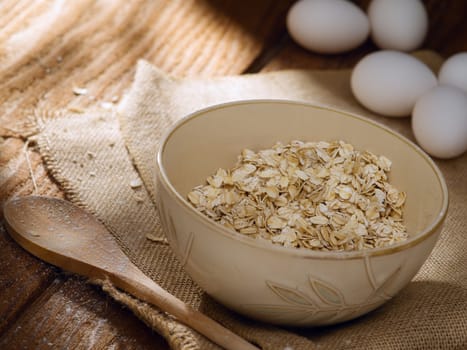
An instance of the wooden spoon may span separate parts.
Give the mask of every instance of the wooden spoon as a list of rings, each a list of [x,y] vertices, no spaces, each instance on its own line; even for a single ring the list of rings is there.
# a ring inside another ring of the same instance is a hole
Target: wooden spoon
[[[107,229],[92,215],[66,201],[55,198],[36,196],[14,198],[4,205],[4,216],[8,232],[22,247],[34,255],[47,262],[69,271],[94,279],[108,279],[116,286],[140,299],[153,305],[177,318],[180,322],[194,329],[215,343],[227,349],[241,349],[250,350],[259,349],[207,316],[194,309],[166,291],[143,273],[128,259]]]

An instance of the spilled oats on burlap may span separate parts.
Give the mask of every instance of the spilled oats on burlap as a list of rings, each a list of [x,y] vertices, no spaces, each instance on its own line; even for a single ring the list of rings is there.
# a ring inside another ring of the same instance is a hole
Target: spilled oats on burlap
[[[131,89],[117,110],[57,111],[52,118],[45,115],[38,116],[38,144],[49,171],[64,189],[69,199],[87,209],[99,218],[115,236],[123,250],[140,269],[174,295],[213,318],[243,337],[265,349],[456,349],[467,348],[467,221],[467,155],[448,161],[437,161],[446,179],[450,193],[450,208],[444,229],[432,255],[412,282],[398,295],[384,306],[364,317],[341,325],[316,329],[283,329],[250,320],[227,310],[207,296],[184,272],[165,241],[156,210],[154,179],[155,154],[161,136],[176,120],[200,108],[219,103],[241,99],[264,98],[279,98],[305,101],[363,115],[383,123],[412,139],[409,120],[384,118],[374,115],[363,108],[353,99],[349,84],[350,70],[316,71],[298,70],[208,79],[179,79],[168,76],[148,63],[141,60]],[[103,289],[118,301],[126,305],[147,324],[165,337],[173,349],[212,349],[219,348],[205,338],[163,313],[117,290],[111,284],[103,283]],[[440,66],[440,57],[426,51],[421,57],[435,69]]]

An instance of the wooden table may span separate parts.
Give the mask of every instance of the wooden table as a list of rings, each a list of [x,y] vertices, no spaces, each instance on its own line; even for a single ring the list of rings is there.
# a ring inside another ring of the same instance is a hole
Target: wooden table
[[[363,55],[376,49],[370,42],[347,54],[330,56],[318,55],[305,51],[292,42],[285,29],[285,16],[293,0],[263,0],[247,1],[225,0],[162,0],[144,1],[104,0],[56,1],[2,0],[0,8],[0,204],[12,196],[35,193],[63,197],[63,193],[46,171],[39,155],[25,140],[33,131],[29,124],[34,113],[45,113],[47,109],[68,106],[87,106],[120,98],[130,86],[137,60],[142,57],[175,76],[219,76],[294,68],[327,68],[352,67]],[[168,346],[161,337],[150,330],[134,316],[95,287],[38,260],[23,250],[6,234],[2,223],[0,227],[0,349],[164,349]],[[467,2],[426,0],[430,21],[430,28],[424,48],[433,49],[445,56],[467,49]],[[77,96],[72,92],[74,86],[85,86],[89,93],[85,96]],[[355,1],[365,9],[369,1]]]

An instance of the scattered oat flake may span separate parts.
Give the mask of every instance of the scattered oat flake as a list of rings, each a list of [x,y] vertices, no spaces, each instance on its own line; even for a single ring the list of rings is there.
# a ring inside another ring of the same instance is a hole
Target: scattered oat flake
[[[69,109],[67,110],[73,113],[77,113],[81,114],[84,113],[84,110],[76,107],[70,107],[66,109]]]
[[[146,238],[151,241],[162,244],[167,245],[168,243],[167,239],[164,237],[160,237],[155,235],[151,233],[150,233],[146,235]]]
[[[346,251],[384,247],[407,239],[407,232],[403,220],[403,211],[406,195],[387,181],[392,163],[387,157],[366,151],[360,151],[344,141],[318,142],[306,142],[295,140],[288,144],[276,143],[272,148],[258,151],[246,149],[241,152],[237,162],[231,169],[219,169],[207,179],[206,183],[195,187],[187,196],[189,202],[203,214],[229,228],[254,238],[267,240],[283,246],[328,251]]]
[[[135,199],[137,203],[142,203],[144,202],[144,198],[143,197],[139,195],[135,195]]]
[[[103,109],[112,109],[113,107],[113,103],[109,102],[101,102],[100,105]]]
[[[130,181],[130,187],[134,189],[137,188],[141,187],[142,185],[142,181],[139,179],[134,179]]]
[[[75,95],[86,95],[88,92],[89,91],[85,88],[79,87],[73,87],[73,90],[72,90]]]

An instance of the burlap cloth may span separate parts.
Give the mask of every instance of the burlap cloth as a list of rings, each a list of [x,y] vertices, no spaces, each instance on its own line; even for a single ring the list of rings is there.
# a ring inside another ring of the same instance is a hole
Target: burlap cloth
[[[360,106],[352,97],[349,85],[350,70],[318,71],[297,70],[210,79],[179,79],[168,76],[146,62],[140,61],[133,85],[117,111],[99,109],[80,112],[67,110],[39,114],[37,142],[49,171],[64,189],[69,199],[95,214],[115,236],[124,251],[139,268],[174,295],[217,320],[243,337],[265,349],[459,349],[467,347],[467,167],[467,154],[452,160],[436,161],[445,176],[450,192],[450,207],[444,230],[431,256],[412,282],[394,299],[370,314],[345,324],[315,329],[282,329],[246,319],[226,309],[212,300],[190,280],[172,254],[160,226],[154,199],[154,162],[158,141],[169,125],[186,114],[209,105],[238,99],[273,98],[300,100],[334,107],[376,119],[412,139],[409,119],[394,119],[375,116]],[[141,319],[166,338],[174,349],[209,349],[218,347],[161,312],[120,292],[107,283],[102,287],[117,300],[128,306]],[[437,55],[426,51],[421,57],[436,70],[441,61]]]

